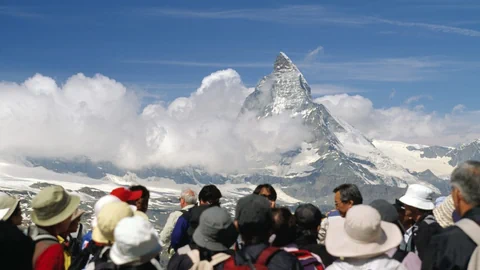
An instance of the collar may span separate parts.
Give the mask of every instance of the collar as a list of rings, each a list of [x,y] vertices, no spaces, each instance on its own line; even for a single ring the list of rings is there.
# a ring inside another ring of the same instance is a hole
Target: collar
[[[184,207],[180,210],[187,210],[194,207],[196,205],[188,205]]]

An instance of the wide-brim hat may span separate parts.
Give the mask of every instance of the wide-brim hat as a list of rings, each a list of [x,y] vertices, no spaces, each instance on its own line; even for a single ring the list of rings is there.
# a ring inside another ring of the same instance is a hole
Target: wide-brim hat
[[[209,208],[203,212],[200,218],[199,226],[198,226],[193,234],[193,240],[198,246],[214,251],[221,251],[228,250],[235,242],[238,236],[238,234],[234,225],[232,219],[226,209],[215,206]]]
[[[454,221],[452,216],[454,211],[455,211],[455,208],[452,196],[450,195],[437,207],[433,210],[433,213],[437,222],[439,223],[442,228],[446,228],[454,225]]]
[[[51,186],[42,190],[33,198],[32,203],[33,212],[31,214],[31,218],[32,222],[39,226],[43,226],[46,227],[55,225],[60,223],[71,217],[77,209],[80,203],[80,197],[78,196],[68,194],[62,186]]]
[[[142,263],[147,262],[158,255],[161,251],[161,245],[156,231],[151,223],[139,216],[123,218],[117,225],[114,232],[116,240],[111,249],[109,255],[110,259],[117,265],[122,265],[132,263]]]
[[[404,196],[399,199],[403,204],[422,210],[434,210],[435,206],[432,200],[433,190],[425,186],[417,184],[411,184],[408,188]]]
[[[0,220],[4,220],[5,221],[9,219],[12,215],[17,207],[19,203],[19,201],[16,197],[10,196],[4,193],[0,193]]]
[[[96,225],[93,229],[92,234],[92,238],[95,242],[100,243],[108,244],[114,242],[114,231],[118,223],[124,218],[128,217],[132,217],[134,214],[132,210],[127,203],[119,201],[121,202],[113,202],[106,205],[101,209],[96,219]]]
[[[380,221],[380,216],[378,212],[370,206],[363,205],[359,205],[351,208],[347,213],[347,218],[335,218],[330,220],[325,243],[327,251],[332,255],[337,257],[352,258],[371,258],[383,254],[393,248],[398,247],[402,240],[402,236],[398,227],[394,224],[382,221]]]

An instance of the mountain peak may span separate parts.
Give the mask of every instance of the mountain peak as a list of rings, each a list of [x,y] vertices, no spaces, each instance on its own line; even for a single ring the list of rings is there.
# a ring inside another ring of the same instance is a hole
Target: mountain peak
[[[285,53],[281,52],[280,52],[276,59],[275,63],[274,64],[274,71],[278,72],[285,71],[298,70],[291,60]]]

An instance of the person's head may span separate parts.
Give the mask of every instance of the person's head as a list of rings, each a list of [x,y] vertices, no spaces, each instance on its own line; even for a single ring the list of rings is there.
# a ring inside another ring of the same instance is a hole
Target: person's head
[[[92,228],[96,227],[97,223],[97,218],[102,208],[106,205],[113,202],[121,202],[121,201],[117,196],[109,194],[102,197],[95,203],[94,208],[94,214],[91,223]]]
[[[374,200],[374,201],[370,203],[370,206],[377,210],[381,216],[381,220],[387,222],[397,225],[401,232],[404,233],[405,231],[403,225],[399,219],[399,216],[397,211],[394,205],[390,204],[389,202],[385,200],[380,199],[378,200]]]
[[[433,196],[433,190],[423,185],[417,184],[413,184],[408,186],[407,190],[404,196],[399,199],[403,204],[405,209],[405,218],[416,222],[422,218],[425,214],[430,212],[434,209]]]
[[[296,238],[296,224],[295,217],[288,208],[283,207],[281,208],[276,208],[272,209],[273,221],[273,228],[272,232],[276,235],[272,245],[278,247],[283,247],[295,242]]]
[[[76,233],[78,229],[79,224],[82,216],[85,212],[83,210],[77,209],[74,213],[71,218],[71,222],[69,227],[67,231],[67,233]]]
[[[53,235],[59,235],[68,231],[72,216],[80,204],[80,198],[77,196],[68,194],[63,187],[54,185],[56,186],[50,186],[40,191],[32,200],[32,205],[33,211],[31,215],[32,222],[36,224],[38,227],[43,228]]]
[[[372,207],[367,205],[356,205],[349,210],[345,218],[339,218],[331,219],[328,226],[325,243],[327,251],[333,256],[347,258],[361,258],[365,259],[372,258],[383,255],[388,251],[399,246],[403,237],[397,225],[382,221],[379,212]]]
[[[132,200],[129,202],[131,205],[135,205],[137,207],[137,211],[140,211],[146,213],[148,209],[150,194],[150,193],[147,188],[141,185],[130,186],[129,188],[131,192],[141,191],[142,194],[140,198],[136,200]]]
[[[23,221],[21,207],[18,199],[14,197],[4,193],[0,193],[0,220],[3,220],[16,226],[18,226],[22,224],[22,219]]]
[[[271,207],[271,208],[275,208],[276,204],[277,196],[277,194],[275,190],[272,185],[268,184],[262,184],[257,186],[253,193],[254,194],[262,196],[266,198],[270,201]]]
[[[335,199],[335,206],[338,211],[342,217],[345,217],[347,212],[351,208],[355,205],[363,204],[363,198],[357,186],[353,184],[342,184],[334,189],[333,191],[335,194],[334,201]]]
[[[303,204],[299,206],[295,209],[295,214],[297,229],[297,236],[312,236],[317,237],[318,231],[320,230],[320,226],[322,218],[322,213],[317,207],[312,204]]]
[[[214,206],[207,209],[201,214],[199,224],[193,235],[193,241],[200,247],[212,251],[224,251],[230,249],[236,241],[238,234],[234,225],[232,219],[226,209],[221,208],[217,206]]]
[[[472,209],[472,208],[480,205],[480,161],[468,161],[461,164],[452,172],[451,179],[452,190],[451,192],[456,211],[457,211],[460,216],[463,217],[465,213]]]
[[[189,205],[193,205],[197,203],[197,200],[195,192],[191,189],[184,189],[181,193],[179,199],[181,208],[183,208]]]
[[[115,241],[110,251],[109,256],[113,263],[118,266],[129,265],[142,265],[149,262],[152,259],[159,255],[161,248],[157,233],[152,224],[143,218],[138,216],[127,217],[118,222],[113,234]]]
[[[220,206],[220,199],[222,195],[219,189],[214,185],[205,185],[201,190],[199,194],[199,199],[200,205],[205,205]]]
[[[237,202],[235,214],[235,220],[238,230],[242,237],[242,240],[248,245],[259,243],[267,243],[270,236],[273,224],[272,214],[272,210],[270,206],[270,202],[264,197],[255,194],[251,194],[242,198]]]
[[[121,220],[125,218],[134,216],[134,212],[128,204],[124,202],[112,202],[105,205],[100,211],[97,217],[97,222],[96,227],[93,228],[92,239],[97,243],[111,245],[114,240],[114,230],[117,225]]]

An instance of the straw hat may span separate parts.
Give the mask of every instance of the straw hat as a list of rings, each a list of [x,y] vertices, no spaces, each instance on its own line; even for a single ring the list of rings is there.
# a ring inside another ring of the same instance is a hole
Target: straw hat
[[[110,243],[114,241],[114,230],[120,220],[127,217],[132,217],[134,214],[132,210],[127,203],[123,202],[113,202],[104,206],[100,211],[97,217],[97,222],[96,226],[93,230],[92,234],[92,238],[95,242],[100,243]]]
[[[455,210],[453,199],[451,195],[449,195],[440,205],[433,210],[433,213],[437,221],[441,226],[443,228],[449,227],[454,225],[454,223],[452,215]]]
[[[434,192],[429,188],[425,186],[418,184],[413,184],[408,186],[408,188],[404,196],[399,199],[403,204],[423,210],[433,210],[435,206],[434,205],[432,196]]]
[[[78,207],[80,203],[80,197],[68,194],[63,187],[54,185],[56,186],[50,186],[42,190],[33,198],[32,203],[33,211],[31,215],[31,218],[34,223],[39,226],[52,226],[60,223],[71,217]]]
[[[5,221],[9,219],[10,218],[17,207],[19,203],[18,199],[14,197],[4,193],[0,193],[0,220],[4,220]]]
[[[332,255],[337,257],[352,258],[369,258],[377,256],[384,253],[393,248],[397,247],[402,242],[402,236],[398,227],[394,224],[382,221],[379,212],[372,207],[367,205],[358,205],[351,208],[347,213],[346,218],[339,218],[331,219],[327,232],[326,239],[326,247],[328,252]]]

